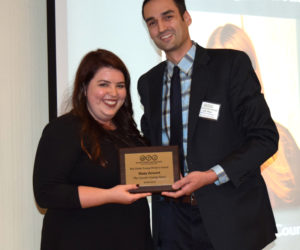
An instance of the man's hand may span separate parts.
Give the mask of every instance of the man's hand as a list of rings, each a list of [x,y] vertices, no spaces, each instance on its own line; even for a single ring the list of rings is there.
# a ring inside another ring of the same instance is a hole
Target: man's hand
[[[194,171],[190,173],[186,176],[176,182],[172,185],[172,188],[176,190],[178,189],[178,191],[174,192],[162,192],[161,194],[169,197],[176,198],[180,197],[184,195],[191,195],[195,190],[199,189],[204,186],[214,183],[217,179],[217,177],[216,173],[212,170],[209,170],[204,172],[198,171]]]

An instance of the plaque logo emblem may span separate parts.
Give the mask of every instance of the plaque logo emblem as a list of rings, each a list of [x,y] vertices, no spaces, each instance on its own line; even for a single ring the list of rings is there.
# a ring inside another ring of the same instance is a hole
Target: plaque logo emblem
[[[158,157],[155,153],[154,155],[141,155],[140,157],[140,161],[155,161],[159,158]]]

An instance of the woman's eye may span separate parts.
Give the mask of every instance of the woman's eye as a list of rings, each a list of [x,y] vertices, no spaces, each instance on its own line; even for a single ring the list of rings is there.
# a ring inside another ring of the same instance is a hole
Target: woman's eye
[[[100,83],[99,86],[101,87],[105,87],[109,85],[106,83]]]
[[[125,88],[125,84],[118,84],[117,87],[120,88]]]

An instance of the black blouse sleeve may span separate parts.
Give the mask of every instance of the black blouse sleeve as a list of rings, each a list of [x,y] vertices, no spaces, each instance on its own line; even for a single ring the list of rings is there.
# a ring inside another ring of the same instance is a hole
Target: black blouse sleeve
[[[34,164],[33,183],[35,199],[39,205],[44,208],[81,208],[77,186],[72,184],[70,181],[70,175],[72,170],[76,164],[77,160],[81,153],[79,130],[79,124],[74,117],[64,116],[63,118],[59,118],[53,122],[49,123],[45,128],[42,134],[38,147]]]

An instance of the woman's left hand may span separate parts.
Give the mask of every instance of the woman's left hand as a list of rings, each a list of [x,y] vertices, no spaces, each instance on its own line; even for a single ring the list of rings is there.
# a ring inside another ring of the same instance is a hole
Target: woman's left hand
[[[144,198],[151,195],[151,193],[130,193],[130,190],[133,190],[138,188],[138,185],[134,184],[129,184],[125,185],[118,185],[108,190],[109,194],[109,195],[108,199],[112,201],[110,203],[129,204],[133,203],[134,202],[139,199]]]

